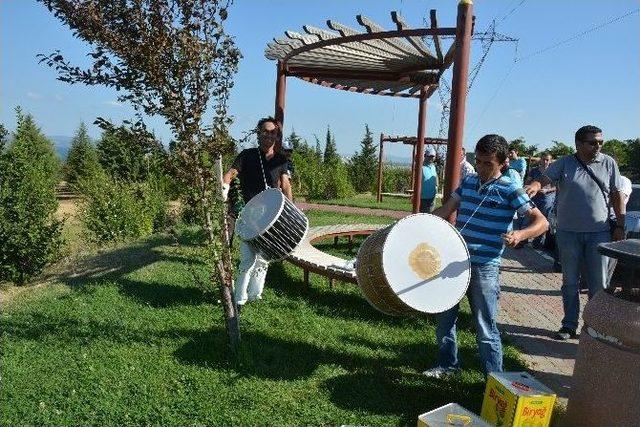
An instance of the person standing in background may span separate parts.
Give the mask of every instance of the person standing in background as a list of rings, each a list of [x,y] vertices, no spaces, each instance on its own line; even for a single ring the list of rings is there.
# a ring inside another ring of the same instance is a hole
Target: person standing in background
[[[520,176],[521,181],[524,182],[525,177],[527,170],[527,163],[524,158],[520,157],[515,144],[511,144],[509,148],[509,167],[517,171]]]
[[[466,151],[464,147],[463,146],[461,150],[460,173],[460,184],[461,184],[465,177],[476,172],[475,169],[471,163],[467,161],[466,156]]]
[[[436,153],[433,147],[426,147],[424,162],[422,169],[422,181],[421,194],[420,213],[430,213],[437,193],[438,180],[437,175],[436,164],[435,166]]]

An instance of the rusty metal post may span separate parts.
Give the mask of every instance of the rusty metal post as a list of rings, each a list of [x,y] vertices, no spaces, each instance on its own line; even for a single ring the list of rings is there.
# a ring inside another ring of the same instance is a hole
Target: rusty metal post
[[[286,83],[285,65],[279,60],[277,64],[276,97],[275,98],[275,113],[274,117],[279,125],[282,133],[280,141],[276,142],[275,147],[276,153],[280,150],[282,143],[282,139],[284,136],[284,117],[285,105]]]
[[[418,123],[417,138],[415,154],[413,161],[415,165],[414,167],[413,182],[413,213],[419,213],[420,207],[421,188],[422,180],[422,170],[424,155],[424,145],[426,130],[426,120],[428,96],[426,87],[422,87],[420,93],[419,104]]]
[[[449,199],[452,192],[457,188],[460,177],[460,159],[463,140],[466,98],[468,80],[473,14],[473,5],[472,0],[460,0],[458,7],[455,45],[455,57],[453,67],[452,85],[448,137],[448,145],[445,170],[445,180],[443,194],[443,203]],[[454,222],[453,215],[448,221]]]
[[[378,203],[382,202],[382,189],[383,167],[383,149],[384,143],[383,145],[384,134],[382,133],[380,134],[379,151],[379,158],[377,178],[377,199],[376,199]]]

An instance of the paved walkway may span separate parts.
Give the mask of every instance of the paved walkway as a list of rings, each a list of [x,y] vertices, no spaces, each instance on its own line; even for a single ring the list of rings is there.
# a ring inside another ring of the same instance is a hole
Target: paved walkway
[[[540,252],[527,247],[519,250],[505,250],[501,271],[501,290],[499,326],[504,337],[521,350],[524,359],[533,375],[556,392],[562,403],[566,404],[577,348],[578,340],[558,341],[550,338],[559,327],[563,311],[560,289],[561,274],[552,272],[553,261]],[[404,212],[329,205],[298,203],[302,210],[313,209],[338,212],[386,216],[402,218],[410,213]],[[586,295],[581,295],[582,308],[586,302]]]

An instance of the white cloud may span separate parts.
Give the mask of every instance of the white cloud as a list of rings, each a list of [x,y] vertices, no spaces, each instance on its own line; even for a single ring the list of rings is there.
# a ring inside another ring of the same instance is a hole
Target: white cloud
[[[103,103],[106,105],[108,105],[114,107],[119,107],[123,106],[123,104],[117,101],[113,100],[111,101],[107,101]]]
[[[63,101],[63,99],[64,99],[62,95],[58,94],[54,95],[54,97],[55,101]]]
[[[512,115],[517,118],[521,118],[525,116],[524,115],[525,111],[522,109],[516,109],[511,112]]]
[[[43,98],[42,94],[31,91],[28,91],[26,95],[27,97],[31,99],[38,100]]]

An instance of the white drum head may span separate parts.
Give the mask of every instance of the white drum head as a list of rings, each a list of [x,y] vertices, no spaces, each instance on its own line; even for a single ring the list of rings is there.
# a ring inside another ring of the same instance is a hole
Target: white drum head
[[[439,313],[447,310],[459,302],[465,294],[470,280],[470,263],[468,250],[462,237],[454,227],[442,218],[429,214],[414,214],[398,221],[389,232],[384,245],[382,258],[383,270],[389,285],[397,296],[406,304],[417,311],[428,313]]]
[[[250,240],[262,234],[278,219],[284,203],[284,196],[280,190],[273,188],[268,188],[263,191],[252,198],[245,206],[241,212],[236,231],[241,239],[245,240]]]

